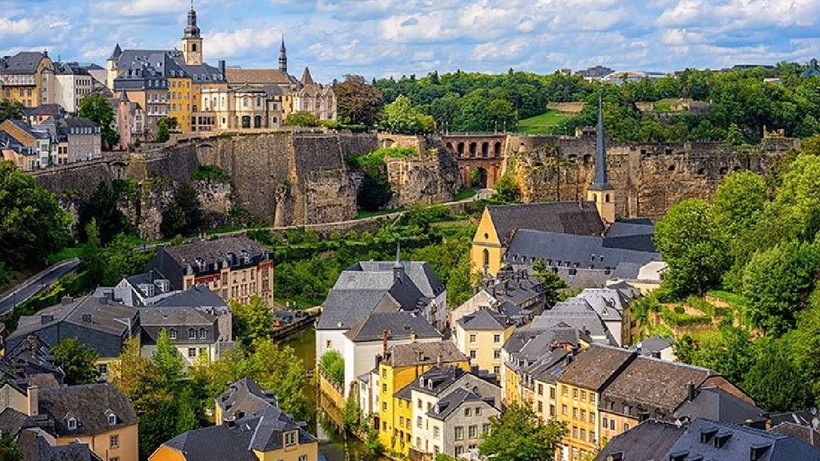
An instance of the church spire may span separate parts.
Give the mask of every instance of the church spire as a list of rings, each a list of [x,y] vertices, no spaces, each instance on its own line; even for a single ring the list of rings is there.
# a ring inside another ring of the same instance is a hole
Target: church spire
[[[194,7],[193,0],[191,2],[191,7],[188,13],[187,20],[187,25],[184,31],[184,38],[200,38],[200,29],[197,24],[197,13]]]
[[[595,167],[593,182],[587,187],[587,200],[594,203],[603,221],[607,224],[612,224],[615,220],[615,190],[608,182],[607,161],[606,154],[604,130],[602,103],[601,96],[599,94],[598,109],[598,118]]]
[[[279,69],[282,73],[287,74],[287,57],[285,43],[284,39],[284,35],[282,35],[280,50],[279,59]]]
[[[595,164],[595,173],[593,181],[589,188],[595,190],[608,190],[613,188],[608,183],[608,178],[606,154],[604,135],[604,128],[601,96],[599,94],[598,109],[597,140],[597,150]]]

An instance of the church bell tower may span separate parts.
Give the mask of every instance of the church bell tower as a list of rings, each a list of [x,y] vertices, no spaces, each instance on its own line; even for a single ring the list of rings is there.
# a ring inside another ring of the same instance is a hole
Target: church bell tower
[[[598,114],[597,141],[597,152],[595,162],[595,173],[593,181],[587,188],[587,200],[594,202],[601,218],[608,225],[614,223],[615,219],[615,190],[608,182],[608,178],[606,154],[604,138],[604,130],[602,106],[601,99],[599,95]]]
[[[203,55],[202,46],[203,40],[201,36],[200,29],[197,24],[197,15],[192,0],[190,9],[187,18],[187,25],[184,31],[184,35],[182,41],[182,48],[186,64],[191,65],[201,65],[203,62]]]

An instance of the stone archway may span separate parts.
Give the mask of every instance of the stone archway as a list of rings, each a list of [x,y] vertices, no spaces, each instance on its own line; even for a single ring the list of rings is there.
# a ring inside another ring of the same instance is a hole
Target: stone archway
[[[485,168],[481,167],[476,167],[471,170],[469,178],[469,185],[470,187],[482,189],[487,188],[488,184],[488,172]]]

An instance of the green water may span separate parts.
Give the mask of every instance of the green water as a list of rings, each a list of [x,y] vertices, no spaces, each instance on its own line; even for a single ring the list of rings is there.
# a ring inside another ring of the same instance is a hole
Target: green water
[[[356,437],[346,437],[331,424],[326,423],[326,416],[317,396],[318,392],[315,386],[311,386],[306,391],[314,403],[316,410],[313,420],[316,421],[316,434],[320,441],[320,452],[330,461],[374,461],[374,458],[367,448]],[[315,342],[315,330],[312,326],[282,341],[282,344],[292,347],[297,355],[303,362],[307,371],[313,372],[316,365]]]

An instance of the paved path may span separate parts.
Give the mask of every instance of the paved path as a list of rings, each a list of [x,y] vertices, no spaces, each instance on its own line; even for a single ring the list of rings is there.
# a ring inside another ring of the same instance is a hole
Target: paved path
[[[14,288],[0,299],[0,316],[3,316],[10,312],[15,306],[27,300],[41,291],[46,287],[58,280],[65,275],[76,271],[80,264],[80,260],[76,258],[65,261],[53,265],[23,282]]]

